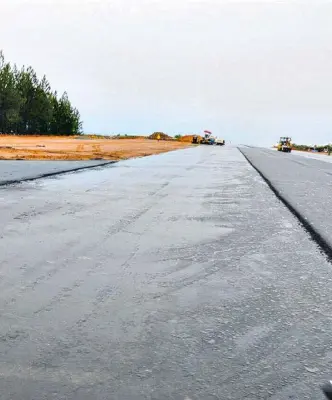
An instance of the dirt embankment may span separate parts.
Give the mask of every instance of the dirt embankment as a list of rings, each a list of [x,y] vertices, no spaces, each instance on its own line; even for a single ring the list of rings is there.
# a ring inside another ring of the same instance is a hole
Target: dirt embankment
[[[98,159],[113,160],[119,160],[162,153],[187,147],[189,144],[176,141],[152,140],[140,138],[136,139],[92,139],[81,137],[64,137],[42,136],[0,136],[0,160],[13,160],[17,159],[30,160],[94,160]]]

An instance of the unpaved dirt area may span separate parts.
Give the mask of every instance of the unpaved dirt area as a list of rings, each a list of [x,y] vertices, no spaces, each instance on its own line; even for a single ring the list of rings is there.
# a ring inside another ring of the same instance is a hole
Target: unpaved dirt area
[[[0,160],[13,160],[17,159],[36,160],[94,160],[98,159],[113,160],[120,160],[135,157],[139,157],[162,153],[187,147],[190,144],[173,141],[159,141],[140,138],[141,139],[93,139],[78,137],[24,136],[0,136]]]

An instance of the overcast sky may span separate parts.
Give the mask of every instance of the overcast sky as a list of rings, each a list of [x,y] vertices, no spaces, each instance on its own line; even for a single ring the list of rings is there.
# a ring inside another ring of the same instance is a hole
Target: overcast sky
[[[66,90],[73,103],[81,111],[85,132],[116,133],[149,133],[160,130],[173,134],[211,130],[217,135],[233,142],[266,145],[276,142],[280,135],[291,135],[296,143],[323,143],[332,140],[332,1],[306,1],[154,0],[0,0],[0,45],[7,59],[20,65],[32,65],[39,75],[46,74],[54,88],[61,92]]]

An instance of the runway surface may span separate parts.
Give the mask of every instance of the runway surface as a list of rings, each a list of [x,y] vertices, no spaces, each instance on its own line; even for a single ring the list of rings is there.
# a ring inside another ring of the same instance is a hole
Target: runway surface
[[[200,147],[119,163],[102,169],[86,171],[0,188],[0,368],[1,400],[78,399],[153,400],[322,399],[318,386],[332,375],[331,329],[332,313],[331,264],[301,225],[235,147]],[[324,167],[312,160],[313,166],[307,167],[294,162],[279,173],[284,182],[306,173],[307,181],[298,185],[298,190],[306,190],[318,175],[328,176]],[[267,168],[273,156],[250,154]],[[314,197],[306,193],[306,205]],[[319,205],[324,214],[326,206]]]

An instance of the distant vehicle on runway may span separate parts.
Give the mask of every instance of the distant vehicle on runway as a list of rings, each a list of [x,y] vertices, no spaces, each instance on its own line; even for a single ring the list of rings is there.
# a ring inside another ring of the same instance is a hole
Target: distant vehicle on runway
[[[215,137],[212,136],[212,132],[210,131],[205,130],[204,132],[204,136],[202,138],[200,142],[200,144],[204,144],[211,145],[215,144]]]
[[[216,145],[223,146],[225,145],[225,141],[226,140],[217,138],[215,142]]]
[[[199,144],[199,136],[198,135],[194,135],[192,139],[192,144]]]
[[[286,152],[290,153],[292,151],[291,140],[293,140],[289,137],[280,137],[279,144],[278,142],[277,150],[282,152]]]
[[[214,136],[212,136],[212,132],[208,131],[204,131],[204,135],[201,137],[197,135],[194,135],[192,139],[192,144],[201,144],[214,145],[218,145],[222,146],[225,145],[225,141],[226,140],[217,138]]]

